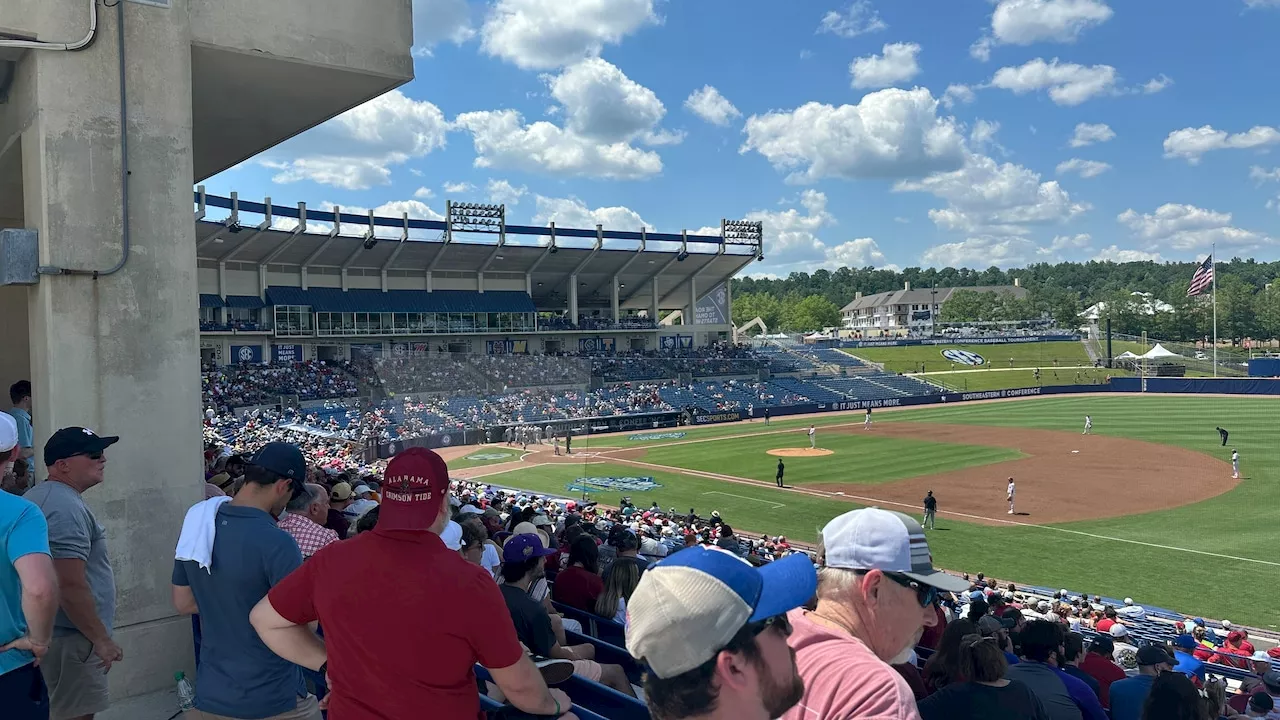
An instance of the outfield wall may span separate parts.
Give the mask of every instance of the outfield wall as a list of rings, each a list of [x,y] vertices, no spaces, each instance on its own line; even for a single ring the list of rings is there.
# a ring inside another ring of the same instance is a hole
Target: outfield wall
[[[1143,392],[1158,393],[1218,394],[1280,395],[1280,379],[1268,378],[1169,378],[1153,377],[1147,378],[1123,377],[1111,379],[1111,387],[1113,391],[1135,393]]]
[[[844,348],[875,348],[954,345],[988,345],[1021,344],[1045,342],[1055,342],[1078,341],[1080,337],[1073,335],[1034,335],[1028,336],[994,337],[973,337],[955,336],[949,337],[879,340],[850,340],[840,341],[832,346]]]

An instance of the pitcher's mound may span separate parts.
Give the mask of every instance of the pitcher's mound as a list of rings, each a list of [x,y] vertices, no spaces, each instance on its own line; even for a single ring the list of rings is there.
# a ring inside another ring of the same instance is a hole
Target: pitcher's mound
[[[815,457],[833,454],[833,451],[826,449],[794,448],[778,448],[769,450],[768,449],[767,454],[783,457]]]

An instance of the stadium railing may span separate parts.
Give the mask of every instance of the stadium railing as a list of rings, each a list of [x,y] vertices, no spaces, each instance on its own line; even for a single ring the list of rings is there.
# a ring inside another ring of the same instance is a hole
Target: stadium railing
[[[625,646],[625,627],[609,619],[602,618],[597,616],[560,603],[553,602],[553,607],[565,617],[570,619],[577,620],[582,626],[586,635],[618,647]]]
[[[618,665],[622,667],[630,680],[634,683],[639,684],[643,674],[642,669],[637,661],[633,658],[624,647],[617,646],[597,638],[566,630],[566,640],[570,645],[583,644],[591,644],[594,648],[595,660],[601,663]]]

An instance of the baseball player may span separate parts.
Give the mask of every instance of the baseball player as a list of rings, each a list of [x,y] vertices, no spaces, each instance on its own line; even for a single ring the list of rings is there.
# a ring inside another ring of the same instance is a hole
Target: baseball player
[[[770,423],[770,410],[768,406],[763,409],[764,423],[767,427]]]
[[[922,523],[922,528],[926,526],[929,530],[934,528],[937,505],[937,501],[930,489],[923,501],[923,507],[924,511],[923,515],[924,519]]]
[[[1226,429],[1219,427],[1215,427],[1220,436],[1221,440],[1221,446],[1225,447],[1228,441],[1229,433]]]
[[[1015,514],[1015,486],[1014,477],[1008,478],[1007,490],[1008,514],[1011,515]]]
[[[870,408],[865,409],[864,422],[864,429],[870,429],[872,422],[872,412]]]
[[[777,464],[776,479],[776,483],[779,488],[784,487],[783,479],[784,477],[784,471],[785,467],[782,459],[780,457]]]
[[[810,443],[812,449],[816,449],[816,428],[812,424],[808,430],[808,436]]]
[[[1231,456],[1231,460],[1233,469],[1233,479],[1239,479],[1240,474],[1239,465],[1239,454],[1237,449],[1233,448]]]
[[[1092,427],[1092,421],[1090,415],[1085,415],[1084,429],[1082,435],[1089,435]]]
[[[559,435],[551,435],[553,448],[553,452],[555,456],[561,455],[560,448],[560,444]]]

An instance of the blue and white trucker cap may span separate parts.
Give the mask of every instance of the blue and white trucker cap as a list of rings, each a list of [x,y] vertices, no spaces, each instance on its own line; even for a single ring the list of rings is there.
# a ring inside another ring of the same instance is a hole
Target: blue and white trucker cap
[[[872,507],[849,511],[829,521],[821,532],[825,554],[823,561],[825,566],[853,570],[877,570],[900,573],[918,582],[946,591],[959,592],[969,590],[970,582],[934,569],[924,530],[915,519],[902,513]]]
[[[715,657],[744,625],[783,614],[810,601],[816,591],[817,577],[812,562],[805,554],[793,554],[757,568],[741,558],[721,548],[699,546],[681,550],[645,571],[627,606],[626,646],[631,655],[647,665],[655,677],[667,679],[692,670]]]

